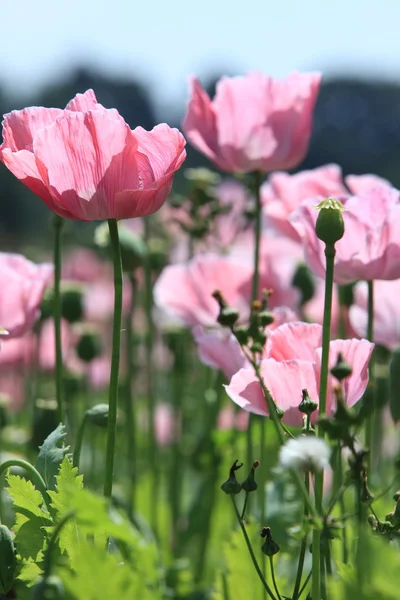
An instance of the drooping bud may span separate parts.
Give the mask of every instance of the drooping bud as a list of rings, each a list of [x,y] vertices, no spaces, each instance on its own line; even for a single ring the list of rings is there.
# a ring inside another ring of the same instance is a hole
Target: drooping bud
[[[342,213],[345,209],[339,200],[330,197],[317,205],[316,208],[319,212],[316,223],[316,236],[327,245],[333,245],[343,237],[345,229]]]
[[[330,371],[333,376],[340,381],[350,376],[353,371],[351,365],[345,361],[341,352],[339,352],[336,364],[332,367]]]
[[[16,558],[14,545],[10,530],[4,525],[0,525],[0,589],[1,595],[8,594],[15,580],[17,563]]]
[[[272,556],[276,554],[280,551],[280,546],[273,540],[270,527],[264,527],[261,532],[261,537],[266,538],[264,542],[261,549],[264,554],[268,556]]]
[[[85,414],[87,421],[99,427],[103,428],[107,427],[108,422],[109,408],[108,404],[98,404],[86,410]]]
[[[212,295],[218,303],[220,310],[219,314],[217,318],[217,322],[226,327],[232,328],[237,321],[239,317],[239,311],[235,308],[228,305],[222,294],[221,290],[216,290]]]
[[[301,306],[307,302],[313,298],[315,291],[315,286],[313,278],[311,272],[305,264],[300,264],[297,268],[292,280],[292,285],[300,290],[301,296]]]
[[[302,392],[302,399],[298,407],[299,411],[309,416],[310,415],[318,408],[318,404],[311,399],[308,393],[307,389],[303,389]]]
[[[242,485],[236,480],[235,472],[243,466],[243,463],[238,464],[238,460],[235,460],[229,472],[229,476],[228,480],[224,482],[221,486],[221,490],[228,495],[234,495],[238,494],[242,489]]]
[[[248,476],[242,483],[241,486],[244,491],[248,493],[257,490],[258,486],[256,481],[255,480],[255,473],[256,467],[257,469],[260,463],[256,459],[253,463]]]
[[[241,346],[246,346],[248,343],[249,339],[249,335],[247,327],[238,327],[234,329],[233,333],[236,338],[238,342]]]

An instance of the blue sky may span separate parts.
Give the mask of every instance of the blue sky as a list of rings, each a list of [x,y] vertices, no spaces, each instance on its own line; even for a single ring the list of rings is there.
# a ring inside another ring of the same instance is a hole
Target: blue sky
[[[76,64],[85,63],[110,73],[138,76],[144,79],[163,102],[171,103],[186,96],[187,78],[190,74],[204,74],[226,70],[242,73],[251,70],[259,70],[279,77],[293,70],[321,70],[328,75],[341,72],[366,75],[370,74],[393,79],[400,78],[399,41],[400,0],[227,0],[41,0],[1,0],[1,22],[0,83],[13,90],[34,88],[54,77],[61,78]]]

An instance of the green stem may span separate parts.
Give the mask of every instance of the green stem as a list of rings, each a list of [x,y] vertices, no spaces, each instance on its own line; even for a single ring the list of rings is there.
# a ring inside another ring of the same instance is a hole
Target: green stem
[[[57,215],[54,215],[53,220],[54,230],[55,234],[54,239],[54,317],[55,339],[55,351],[56,359],[55,372],[56,394],[58,417],[59,422],[65,423],[65,414],[63,396],[63,370],[62,349],[61,326],[61,292],[60,288],[61,282],[61,239],[63,224],[63,219]]]
[[[272,591],[269,587],[258,564],[256,557],[255,557],[253,549],[244,524],[240,517],[240,515],[235,501],[234,496],[231,496],[232,503],[234,507],[235,512],[238,522],[240,526],[252,561],[259,578],[271,600],[276,600],[276,599]]]
[[[309,535],[305,534],[302,540],[299,554],[298,565],[294,589],[292,596],[293,600],[297,600],[300,596],[300,592],[301,582],[304,566],[305,556],[307,545],[307,539]],[[309,474],[307,471],[305,474],[305,486],[308,492],[309,490]],[[306,518],[308,514],[307,505],[304,508],[304,517]],[[307,421],[308,429],[310,424],[309,417]]]
[[[302,587],[299,592],[298,598],[300,598],[303,593],[305,590],[311,578],[312,574],[312,569],[307,576],[305,581]]]
[[[30,476],[35,486],[41,494],[46,505],[47,509],[50,514],[51,510],[51,507],[49,495],[48,496],[46,485],[43,479],[40,474],[35,467],[26,461],[19,459],[11,459],[6,461],[0,465],[0,476],[10,468],[15,467],[23,468]]]
[[[327,392],[329,369],[329,349],[331,330],[332,305],[333,287],[334,261],[336,252],[333,244],[327,244],[325,248],[326,265],[324,310],[322,340],[322,351],[319,394],[319,415],[325,414],[326,409]],[[314,529],[313,533],[312,552],[312,600],[321,600],[321,552],[323,549],[321,546],[321,533],[318,529]],[[323,481],[323,471],[315,473],[315,497],[316,509],[319,515],[322,515]],[[325,434],[322,429],[318,427],[318,436],[323,439]]]
[[[54,552],[57,539],[62,529],[69,520],[75,515],[75,511],[71,510],[65,514],[57,525],[54,529],[49,542],[44,559],[43,572],[43,580],[48,579],[51,573],[52,559]]]
[[[367,400],[373,405],[369,406],[366,419],[365,441],[369,452],[367,458],[367,463],[369,472],[371,468],[372,444],[372,439],[373,423],[376,416],[374,414],[374,397],[375,393],[374,388],[374,371],[373,356],[372,354],[369,365],[369,384],[372,393],[366,395]],[[374,293],[373,280],[368,281],[368,311],[367,334],[367,339],[371,342],[373,342],[374,336]]]
[[[158,455],[155,431],[155,405],[153,355],[154,336],[153,309],[153,290],[152,273],[149,252],[146,257],[145,266],[145,310],[147,330],[146,335],[146,392],[148,403],[149,448],[149,458],[151,477],[151,502],[150,509],[151,523],[155,532],[157,532],[158,524],[158,506],[159,478]],[[144,218],[145,234],[145,238],[148,246],[151,237],[150,224],[149,218]]]
[[[122,302],[123,284],[121,254],[117,221],[114,219],[109,219],[108,221],[113,260],[114,274],[114,314],[113,323],[112,354],[109,389],[109,408],[107,432],[107,442],[105,471],[104,492],[105,497],[110,498],[112,494],[116,432],[118,400],[119,367],[120,359],[120,349],[122,318]]]
[[[282,600],[276,581],[275,574],[273,559],[273,555],[268,558],[270,559],[270,563],[271,573],[274,589],[277,595],[278,600]]]
[[[127,460],[129,480],[128,515],[132,521],[135,510],[136,498],[137,455],[137,448],[136,437],[137,425],[136,412],[132,393],[133,383],[133,375],[135,368],[133,352],[133,318],[137,301],[137,280],[133,273],[129,273],[129,279],[131,296],[129,309],[126,320],[126,372],[125,391],[124,389],[127,444]]]
[[[73,466],[79,468],[80,457],[83,441],[84,433],[87,421],[87,417],[86,413],[85,413],[80,425],[76,438],[74,450],[73,455]]]

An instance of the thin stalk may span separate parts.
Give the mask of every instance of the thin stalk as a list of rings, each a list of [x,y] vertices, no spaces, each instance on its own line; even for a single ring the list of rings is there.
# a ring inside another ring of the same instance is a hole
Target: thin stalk
[[[241,517],[242,521],[245,517],[245,515],[248,502],[249,496],[249,492],[245,492],[245,497],[242,510]],[[264,520],[265,519],[261,519],[262,524]]]
[[[324,310],[322,340],[322,350],[320,380],[319,393],[319,415],[325,414],[326,409],[326,404],[329,369],[329,351],[332,309],[333,283],[335,248],[332,244],[327,244],[325,248],[326,265]],[[321,546],[321,533],[318,529],[314,529],[313,533],[312,552],[312,600],[321,600],[321,563],[321,552],[323,549]],[[323,481],[323,471],[315,473],[315,499],[316,509],[319,515],[322,515]],[[318,436],[323,439],[325,434],[322,429],[318,428]]]
[[[85,413],[77,433],[73,455],[73,466],[79,468],[80,457],[83,441],[84,433],[87,421],[87,417],[86,413]]]
[[[44,582],[48,579],[51,573],[52,564],[52,560],[54,552],[57,539],[62,529],[69,520],[75,515],[75,511],[71,510],[65,514],[57,525],[54,529],[52,534],[45,554],[43,568],[43,578]]]
[[[278,600],[282,600],[276,581],[275,574],[273,559],[273,555],[269,557],[270,563],[271,573],[274,589],[277,595]]]
[[[374,410],[374,399],[375,394],[374,387],[374,371],[373,356],[372,354],[369,365],[369,375],[370,373],[369,381],[372,392],[371,396],[367,395],[367,397],[372,403],[372,407],[369,407],[366,419],[365,441],[369,452],[367,458],[368,469],[370,472],[371,467],[372,445],[372,436],[374,417],[375,419]],[[368,281],[368,308],[367,339],[371,342],[373,342],[374,336],[374,291],[373,280]]]
[[[295,584],[294,589],[292,596],[293,600],[297,600],[300,596],[301,581],[303,573],[304,566],[305,556],[307,545],[307,539],[308,537],[306,533],[303,538],[301,544],[298,562],[298,568],[297,568]],[[308,492],[309,490],[309,472],[305,472],[305,486]],[[306,518],[308,514],[307,505],[304,508],[304,517]],[[309,428],[310,422],[308,417],[307,422]]]
[[[259,566],[256,558],[249,538],[245,527],[241,518],[235,501],[234,496],[231,496],[232,503],[234,507],[235,512],[238,522],[240,526],[252,561],[255,569],[260,580],[265,590],[272,600],[276,600],[276,599],[272,591],[268,585],[261,570]]]
[[[128,314],[127,314],[125,327],[126,333],[126,367],[127,369],[124,394],[125,404],[126,429],[127,443],[127,461],[129,477],[128,511],[128,515],[132,521],[135,510],[136,496],[137,460],[137,443],[136,439],[137,425],[136,412],[132,393],[133,383],[133,375],[135,367],[133,353],[133,318],[137,302],[137,280],[132,272],[128,276],[129,281],[131,296]]]
[[[308,574],[304,583],[302,587],[299,592],[298,598],[300,598],[303,593],[305,590],[311,578],[312,574],[312,570],[310,570],[309,574]]]
[[[108,221],[113,260],[114,274],[114,314],[113,323],[112,354],[109,389],[109,408],[107,432],[106,464],[105,469],[104,496],[110,498],[112,494],[114,464],[118,400],[119,367],[122,318],[122,304],[123,282],[121,256],[117,221],[114,219],[109,219]]]
[[[151,477],[151,495],[150,518],[154,531],[157,532],[158,516],[159,471],[158,460],[158,455],[155,431],[155,406],[153,357],[154,335],[154,326],[152,313],[153,309],[153,288],[151,264],[148,253],[145,262],[145,310],[147,330],[146,335],[146,392],[148,403],[149,448],[149,458]],[[148,246],[151,235],[149,218],[144,218],[145,232],[145,238]]]
[[[54,319],[55,341],[55,353],[56,357],[55,372],[56,394],[58,418],[59,422],[65,423],[65,411],[63,397],[63,370],[62,349],[61,326],[61,292],[60,288],[61,280],[61,240],[63,224],[63,219],[57,215],[53,215],[54,237]]]
[[[259,288],[259,271],[260,251],[261,235],[262,213],[261,196],[262,174],[260,171],[255,171],[252,175],[252,182],[251,191],[253,191],[255,196],[255,210],[254,233],[254,244],[253,267],[252,292],[252,302],[258,298]],[[254,459],[253,453],[255,416],[250,413],[247,431],[246,442],[246,451],[247,465],[250,466]]]
[[[51,512],[51,508],[50,499],[48,495],[46,485],[43,479],[40,474],[33,465],[21,459],[11,459],[4,462],[0,465],[0,476],[10,468],[15,467],[23,468],[30,476],[35,486],[41,494],[46,505],[48,511]]]

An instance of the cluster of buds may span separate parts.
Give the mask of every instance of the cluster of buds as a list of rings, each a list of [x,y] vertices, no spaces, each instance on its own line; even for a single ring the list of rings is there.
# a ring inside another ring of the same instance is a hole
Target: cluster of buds
[[[257,460],[253,461],[250,471],[247,478],[241,483],[237,481],[235,473],[238,470],[243,466],[243,463],[238,464],[238,460],[236,460],[230,468],[228,480],[224,482],[221,486],[221,490],[228,495],[235,495],[239,493],[243,490],[247,493],[249,493],[257,490],[258,486],[255,480],[255,471],[259,466],[259,461]]]
[[[194,169],[187,169],[184,174],[189,184],[186,196],[178,195],[173,195],[170,201],[170,205],[173,209],[177,209],[177,216],[173,219],[180,227],[185,232],[193,239],[200,240],[207,236],[212,228],[213,222],[217,216],[230,212],[232,208],[230,205],[222,205],[217,198],[215,186],[221,182],[221,178],[217,173],[205,168],[198,168]]]
[[[400,537],[400,491],[397,491],[393,497],[395,504],[393,510],[385,516],[385,521],[379,521],[375,515],[370,515],[368,519],[369,524],[374,533],[382,536],[390,540]]]
[[[268,308],[268,300],[272,292],[271,290],[263,290],[261,300],[256,300],[252,302],[249,320],[247,326],[236,326],[240,316],[239,311],[235,308],[228,305],[220,290],[216,290],[213,294],[219,305],[219,314],[217,318],[217,322],[230,329],[237,340],[242,347],[248,347],[252,354],[261,354],[267,339],[265,328],[274,322],[274,317],[272,313]]]

